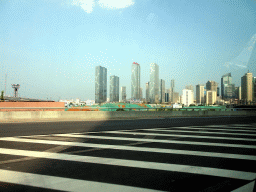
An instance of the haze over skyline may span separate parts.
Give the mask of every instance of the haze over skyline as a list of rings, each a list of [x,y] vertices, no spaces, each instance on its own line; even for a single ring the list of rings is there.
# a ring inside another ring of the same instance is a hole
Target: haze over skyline
[[[231,72],[235,85],[240,86],[241,77],[249,70],[256,77],[256,51],[255,44],[250,53],[246,51],[256,32],[256,1],[252,0],[210,1],[195,1],[183,0],[179,1],[133,0],[116,1],[112,0],[52,0],[24,1],[18,0],[16,1],[0,1],[0,61],[1,65],[0,76],[0,89],[4,91],[5,74],[8,73],[7,86],[7,95],[14,95],[10,84],[20,84],[19,96],[42,99],[51,98],[55,100],[62,99],[80,98],[82,100],[95,99],[95,67],[99,65],[107,68],[107,97],[109,97],[110,76],[115,75],[119,77],[119,86],[126,86],[127,98],[131,97],[131,70],[132,62],[139,62],[141,72],[141,86],[145,97],[145,85],[150,79],[150,63],[156,63],[159,67],[159,78],[165,80],[165,88],[170,88],[170,80],[175,78],[175,91],[181,93],[185,86],[192,84],[195,88],[195,84],[205,84],[210,79],[220,84],[222,75]],[[231,65],[241,59],[248,64],[243,67]]]

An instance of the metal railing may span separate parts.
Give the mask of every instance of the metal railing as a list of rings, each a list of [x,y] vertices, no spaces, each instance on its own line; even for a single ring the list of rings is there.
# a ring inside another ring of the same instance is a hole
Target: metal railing
[[[123,111],[244,111],[242,110],[250,111],[255,110],[256,112],[256,108],[224,108],[216,109],[194,108],[164,108],[160,107],[152,108],[129,108],[121,108],[101,107],[73,107],[69,108],[65,107],[0,107],[0,111],[4,111],[8,110],[12,111],[16,110],[19,111],[23,111],[27,109],[30,109],[26,111],[33,111],[33,109],[36,111],[49,111],[52,109],[60,109],[59,112],[62,108],[64,112],[65,111],[79,110],[81,111],[85,110],[92,111],[118,111],[116,110]]]

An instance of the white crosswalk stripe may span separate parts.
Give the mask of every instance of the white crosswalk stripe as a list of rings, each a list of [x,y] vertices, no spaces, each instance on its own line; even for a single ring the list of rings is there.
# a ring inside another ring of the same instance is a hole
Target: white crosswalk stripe
[[[107,131],[107,133],[111,133],[124,134],[143,135],[147,135],[160,136],[181,137],[199,138],[204,138],[215,139],[232,140],[237,140],[254,141],[255,143],[256,139],[244,138],[237,138],[223,137],[207,136],[188,135],[169,134],[152,133],[143,133],[128,131],[130,132],[118,131]]]
[[[4,146],[0,146],[0,154],[9,158],[11,160],[0,161],[0,182],[9,183],[16,185],[65,191],[154,191],[169,190],[172,185],[178,189],[181,187],[179,183],[170,184],[169,189],[162,187],[167,184],[161,185],[161,180],[156,180],[159,178],[173,177],[176,181],[176,174],[181,174],[188,178],[194,175],[209,177],[208,181],[210,186],[213,179],[231,180],[233,183],[241,182],[241,189],[250,187],[254,185],[256,177],[256,171],[254,167],[256,160],[256,139],[252,139],[256,136],[256,127],[253,125],[246,125],[233,124],[231,125],[218,125],[145,129],[77,133],[44,135],[13,137],[4,137],[0,139]],[[136,173],[136,179],[141,182],[133,182],[126,178],[127,170]],[[65,172],[66,168],[71,169],[76,168],[77,175],[72,172]],[[152,171],[151,178],[146,179],[144,175],[149,175],[148,171]],[[112,172],[111,170],[115,168],[122,171]],[[38,165],[34,168],[29,168],[33,164]],[[153,182],[159,183],[159,186],[151,184]],[[237,165],[232,165],[231,161],[237,163]],[[201,141],[206,138],[209,142]],[[221,136],[212,136],[213,133]],[[30,165],[27,169],[24,165]],[[104,170],[110,170],[107,174]],[[217,140],[212,143],[211,139]],[[232,188],[232,191],[239,190]],[[42,149],[37,151],[37,147]],[[104,174],[109,176],[104,178]],[[47,166],[50,171],[47,172]],[[246,166],[251,166],[251,169]],[[61,167],[64,165],[68,167]]]

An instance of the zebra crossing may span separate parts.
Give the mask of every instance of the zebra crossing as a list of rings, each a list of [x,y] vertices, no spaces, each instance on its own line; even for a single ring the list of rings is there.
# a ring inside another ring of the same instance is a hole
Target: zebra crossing
[[[225,191],[255,191],[256,165],[256,124],[232,124],[230,125],[217,125],[159,128],[147,129],[120,130],[95,132],[90,131],[78,133],[5,137],[0,138],[0,191],[189,191]]]

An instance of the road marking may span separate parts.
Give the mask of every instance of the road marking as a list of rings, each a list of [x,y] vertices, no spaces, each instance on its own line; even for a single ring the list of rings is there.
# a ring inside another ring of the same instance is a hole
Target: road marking
[[[87,191],[107,191],[105,192],[120,191],[124,192],[137,191],[143,192],[146,191],[157,191],[155,190],[147,189],[143,188],[127,186],[112,184],[104,183],[100,182],[90,181],[76,179],[72,179],[60,177],[43,175],[30,173],[26,173],[15,171],[6,170],[0,169],[0,181],[3,182],[30,186],[43,188],[52,189],[63,191],[72,191],[76,192]]]
[[[215,146],[228,147],[245,148],[256,149],[256,146],[254,145],[231,144],[221,143],[198,142],[183,141],[171,140],[148,139],[138,138],[130,138],[112,137],[94,136],[90,136],[86,137],[85,135],[85,138],[89,138],[108,139],[117,140],[136,141],[145,141],[159,143],[164,143],[183,144],[197,145],[210,146]],[[23,142],[31,143],[46,144],[60,145],[77,146],[86,147],[86,143],[70,142],[55,141],[45,140],[41,140],[25,139],[19,138],[9,137],[7,138],[0,138],[0,140],[6,141]],[[73,135],[70,135],[70,137],[73,137]]]
[[[251,132],[256,133],[256,128],[254,132],[254,130],[246,130],[230,129],[214,128],[203,128],[187,127],[171,127],[169,128],[153,128],[151,129],[160,130],[168,130],[175,129],[173,130],[180,129],[192,129],[207,130],[211,131],[214,130],[218,130],[229,131],[244,132]],[[148,129],[132,129],[135,130],[150,130]],[[75,133],[78,134],[82,134],[80,133]],[[133,131],[131,130],[130,130],[128,131]]]
[[[116,131],[108,131],[105,133],[109,133],[124,134],[141,135],[149,135],[160,136],[164,136],[179,137],[196,138],[203,138],[216,139],[231,140],[235,140],[252,141],[256,141],[256,139],[244,138],[239,138],[223,137],[208,136],[204,136],[188,135],[171,134],[165,134],[149,133],[144,133],[132,132]]]
[[[221,127],[228,130],[231,129],[238,129],[239,131],[239,129],[248,131],[252,130],[256,130],[256,128],[254,127],[240,127],[230,126],[232,127],[226,126],[190,126],[194,128],[195,128],[199,127],[197,128],[208,128],[215,129],[215,127]],[[189,126],[188,128],[190,128]]]
[[[254,180],[256,177],[256,173],[239,171],[223,169],[196,166],[184,165],[175,164],[159,163],[142,161],[130,160],[116,159],[112,158],[98,157],[85,156],[71,155],[56,153],[42,152],[30,151],[26,150],[8,149],[1,148],[0,152],[3,154],[24,156],[40,158],[60,160],[71,161],[81,162],[88,163],[99,164],[129,167],[138,168],[149,169],[169,171],[189,173],[206,175],[230,178],[248,180]]]
[[[220,132],[214,132],[198,131],[192,131],[176,130],[169,130],[163,129],[165,130],[161,129],[141,129],[139,130],[150,131],[155,131],[170,132],[180,132],[195,133],[200,133],[213,134],[217,134],[232,135],[239,135],[244,136],[242,135],[249,136],[256,136],[256,134],[252,134],[240,133],[236,133]]]
[[[166,149],[157,148],[141,147],[135,147],[128,145],[125,146],[121,145],[111,145],[101,144],[83,143],[73,142],[53,141],[45,140],[19,139],[14,138],[8,141],[10,141],[27,142],[45,144],[51,144],[60,145],[59,147],[64,149],[68,147],[65,146],[71,146],[88,147],[92,148],[109,149],[119,150],[140,151],[146,152],[163,153],[174,154],[193,155],[200,156],[213,157],[226,158],[235,159],[256,160],[256,156],[248,155],[233,154],[223,153],[210,152],[192,151],[186,150]],[[58,151],[48,151],[51,152],[60,152]],[[0,153],[4,153],[1,151],[0,149]],[[78,134],[77,137],[79,137],[80,136]]]

